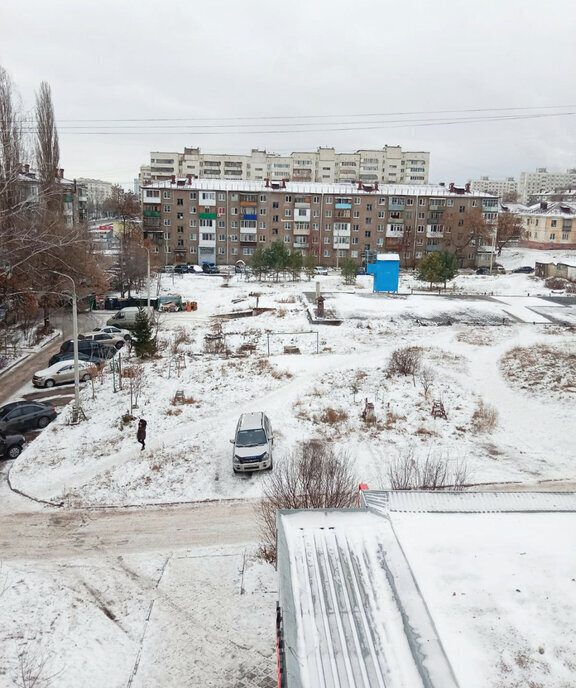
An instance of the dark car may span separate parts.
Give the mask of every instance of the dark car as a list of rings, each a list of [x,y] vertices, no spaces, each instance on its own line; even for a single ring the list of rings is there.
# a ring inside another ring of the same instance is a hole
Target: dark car
[[[33,429],[46,427],[50,422],[56,418],[57,414],[54,407],[39,402],[21,401],[17,401],[6,405],[0,408],[0,432],[7,434],[11,432],[26,432]]]
[[[209,274],[217,274],[220,272],[219,269],[214,263],[210,262],[203,262],[202,265],[202,269],[204,273]]]
[[[179,274],[185,274],[189,272],[188,266],[184,264],[179,264],[174,266],[174,273]]]
[[[114,345],[108,345],[102,342],[98,342],[91,339],[78,339],[78,351],[95,355],[100,358],[107,359],[112,357],[116,353],[116,349]],[[74,340],[66,340],[61,346],[60,352],[63,353],[74,352]]]
[[[477,275],[488,275],[489,273],[489,268],[485,267],[484,267],[477,269],[475,273]]]
[[[0,458],[7,459],[14,459],[18,457],[22,451],[26,440],[21,434],[5,434],[0,431]]]
[[[92,363],[95,365],[101,365],[106,359],[97,356],[89,352],[85,352],[79,351],[78,356],[79,361],[84,361]],[[49,361],[49,366],[53,365],[60,362],[74,359],[74,355],[73,352],[68,352],[64,353],[60,352],[52,356]]]
[[[533,268],[529,266],[523,266],[512,270],[512,273],[524,273],[529,274],[534,272],[534,268]]]

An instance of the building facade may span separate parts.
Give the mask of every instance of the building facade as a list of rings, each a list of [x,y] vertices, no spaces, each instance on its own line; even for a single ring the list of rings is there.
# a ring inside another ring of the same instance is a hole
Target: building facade
[[[490,222],[496,222],[499,202],[496,197],[471,192],[468,188],[426,185],[334,184],[302,183],[264,179],[260,181],[199,180],[190,176],[147,185],[142,189],[143,235],[150,239],[163,264],[211,262],[230,265],[250,258],[256,248],[269,246],[276,241],[283,241],[290,250],[317,257],[318,264],[337,267],[341,259],[350,258],[362,263],[370,253],[398,252],[402,266],[412,266],[428,252],[451,248],[458,228],[442,226],[442,214],[447,211],[463,225],[468,214],[481,214]],[[465,246],[458,257],[463,267],[475,266],[478,253],[483,249],[479,240]]]
[[[549,202],[543,201],[529,207],[517,205],[510,206],[510,211],[520,216],[522,220],[524,238],[521,242],[522,246],[529,248],[546,249],[576,249],[576,203],[560,202]]]
[[[79,178],[77,183],[85,188],[87,199],[87,208],[90,216],[98,216],[101,212],[104,201],[111,196],[112,188],[113,184],[112,183],[96,179],[84,178]]]
[[[576,168],[569,169],[564,173],[549,173],[546,168],[539,168],[534,172],[522,172],[518,181],[518,187],[519,201],[523,203],[527,203],[534,197],[546,192],[553,192],[559,189],[564,190],[576,189]]]
[[[501,197],[508,193],[517,193],[517,180],[513,177],[509,177],[504,180],[491,180],[488,176],[484,176],[477,180],[471,180],[470,184],[472,192],[473,191],[495,195]]]
[[[314,152],[294,152],[286,157],[253,148],[250,155],[211,154],[201,152],[199,148],[185,148],[184,153],[168,152],[151,152],[149,165],[142,166],[140,170],[140,185],[143,186],[151,182],[168,180],[173,175],[182,177],[190,174],[199,179],[239,179],[260,181],[266,179],[287,179],[294,181],[326,183],[369,182],[408,184],[427,184],[429,176],[430,153],[403,151],[400,146],[386,146],[379,150],[360,150],[354,153],[337,153],[334,148],[319,148]]]

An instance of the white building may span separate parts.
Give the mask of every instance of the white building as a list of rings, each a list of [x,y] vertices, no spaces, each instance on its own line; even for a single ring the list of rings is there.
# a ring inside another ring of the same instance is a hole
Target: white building
[[[512,193],[517,192],[517,180],[513,177],[508,177],[504,180],[491,180],[488,176],[484,176],[479,179],[470,181],[472,191],[492,194],[501,197],[508,193]]]
[[[569,169],[564,173],[554,173],[548,172],[546,168],[539,168],[534,172],[521,172],[518,184],[519,201],[523,203],[528,203],[531,198],[546,192],[553,192],[558,189],[576,189],[576,168]]]
[[[199,148],[185,148],[183,153],[171,152],[151,152],[150,163],[140,168],[140,186],[169,179],[174,175],[181,178],[191,174],[195,178],[259,180],[271,179],[321,183],[372,182],[399,184],[428,184],[430,153],[403,151],[400,146],[386,146],[379,150],[360,150],[353,153],[337,153],[334,148],[318,148],[316,152],[298,151],[285,156],[254,149],[247,155],[237,155],[202,153]]]

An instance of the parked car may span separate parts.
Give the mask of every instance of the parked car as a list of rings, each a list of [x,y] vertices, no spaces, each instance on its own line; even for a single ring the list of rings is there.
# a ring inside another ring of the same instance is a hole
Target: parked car
[[[102,343],[107,345],[114,346],[117,350],[123,347],[125,343],[124,337],[108,333],[97,332],[99,333],[90,332],[92,333],[79,334],[77,339],[84,341],[92,341]]]
[[[116,347],[114,345],[105,343],[100,341],[94,341],[90,339],[78,339],[78,351],[94,354],[100,358],[108,359],[115,355],[116,351]],[[61,346],[61,353],[74,352],[74,340],[66,340]]]
[[[218,267],[214,263],[206,261],[202,263],[202,269],[204,273],[211,274],[218,274],[220,271]]]
[[[94,332],[98,332],[103,333],[110,334],[123,337],[124,341],[130,341],[132,336],[129,330],[124,329],[113,326],[105,326],[103,327],[98,327],[94,328]]]
[[[510,271],[513,273],[523,273],[530,274],[534,272],[534,268],[533,268],[529,266],[523,266]]]
[[[174,266],[174,272],[177,274],[187,274],[189,271],[188,266],[184,264],[179,264]]]
[[[7,404],[0,408],[0,432],[5,434],[17,432],[26,432],[33,429],[46,427],[50,422],[56,418],[57,414],[54,407],[42,403],[27,401],[20,401]]]
[[[88,362],[97,366],[102,364],[106,359],[97,356],[89,352],[84,352],[80,351],[78,354],[79,361]],[[52,356],[49,361],[48,366],[51,366],[64,361],[69,361],[74,359],[74,355],[73,352],[62,353],[62,352]]]
[[[18,457],[22,451],[26,440],[21,434],[5,434],[0,431],[0,458],[7,459],[14,459]]]
[[[475,273],[477,275],[485,275],[489,274],[489,269],[486,267],[480,267],[482,268],[478,268]]]
[[[33,377],[32,381],[34,386],[48,388],[58,384],[74,382],[74,364],[73,360],[62,361],[44,369],[36,372]],[[94,366],[88,362],[78,360],[79,374],[79,380],[85,382],[91,379],[94,370]]]
[[[175,271],[175,269],[173,265],[165,265],[164,267],[163,265],[160,271],[163,273],[173,274]]]
[[[106,321],[106,325],[111,326],[116,326],[120,325],[127,329],[134,328],[140,307],[134,306],[132,307],[126,307],[122,308]],[[153,318],[154,313],[151,305],[149,309],[145,306],[141,308],[147,314],[149,318]]]
[[[314,274],[317,275],[328,275],[328,270],[324,267],[320,266],[316,266],[314,269]]]
[[[238,422],[234,439],[230,440],[233,445],[233,472],[241,472],[259,470],[272,469],[273,463],[273,434],[270,421],[263,411],[241,414]]]

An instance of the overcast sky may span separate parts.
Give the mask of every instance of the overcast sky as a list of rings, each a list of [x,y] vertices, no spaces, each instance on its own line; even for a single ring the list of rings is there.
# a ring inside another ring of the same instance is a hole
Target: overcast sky
[[[183,151],[183,147],[200,147],[203,152],[249,153],[252,147],[282,153],[333,145],[340,152],[399,144],[406,150],[431,152],[430,181],[462,182],[484,175],[501,178],[539,167],[562,171],[576,165],[576,0],[308,0],[139,0],[4,0],[0,9],[0,64],[8,71],[20,93],[25,110],[33,110],[34,95],[43,80],[51,85],[61,144],[61,163],[67,177],[94,177],[130,185],[153,151]],[[465,117],[484,120],[435,125],[431,120],[454,122]]]

